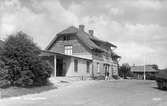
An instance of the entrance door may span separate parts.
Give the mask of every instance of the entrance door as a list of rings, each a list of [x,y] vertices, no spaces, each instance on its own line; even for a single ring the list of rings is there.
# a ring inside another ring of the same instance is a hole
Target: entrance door
[[[104,64],[103,66],[105,74],[106,77],[107,73],[109,73],[109,64]]]
[[[57,59],[56,66],[56,76],[63,76],[63,59]]]

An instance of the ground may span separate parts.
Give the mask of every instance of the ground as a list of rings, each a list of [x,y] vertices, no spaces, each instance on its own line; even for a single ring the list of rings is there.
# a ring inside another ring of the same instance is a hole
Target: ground
[[[88,106],[86,105],[93,106],[91,105],[98,106],[167,106],[167,91],[162,91],[158,89],[157,89],[155,81],[151,81],[131,80],[126,80],[98,81],[91,80],[87,81],[78,81],[73,83],[69,86],[64,87],[60,89],[55,89],[40,93],[41,94],[32,94],[24,96],[19,97],[15,97],[3,99],[0,102],[0,106],[14,106],[12,105],[19,106],[49,106],[54,106],[59,105],[57,106],[67,105],[71,105],[71,106],[75,105],[84,106],[82,105]]]

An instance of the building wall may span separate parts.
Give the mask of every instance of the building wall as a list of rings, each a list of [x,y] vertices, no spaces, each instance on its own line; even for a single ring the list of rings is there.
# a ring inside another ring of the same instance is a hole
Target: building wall
[[[109,66],[109,70],[110,76],[115,75],[117,75],[117,68],[116,63],[114,66],[114,64],[111,60],[99,59],[101,60],[95,59],[94,58],[93,62],[90,62],[90,66],[89,68],[90,72],[88,74],[87,71],[87,61],[91,61],[89,60],[83,59],[71,57],[63,57],[63,66],[65,63],[65,70],[63,67],[63,74],[64,72],[66,76],[105,76],[104,64],[108,64]],[[56,56],[45,56],[47,57],[43,57],[43,59],[50,62],[50,64],[54,67],[52,68],[56,68],[56,66],[53,66],[57,64],[55,63],[54,63],[56,60]],[[74,72],[74,59],[77,59],[78,61],[78,72]],[[52,75],[52,76],[56,76],[56,69],[53,70],[55,70]],[[97,70],[97,63],[99,63],[99,73]],[[55,57],[55,61],[54,60]]]
[[[96,77],[101,76],[105,76],[105,72],[104,63],[106,66],[106,63],[109,67],[108,68],[110,78],[113,74],[113,63],[110,61],[111,62],[98,60],[93,60],[93,68],[94,76]],[[99,73],[98,70],[98,63],[99,65]]]
[[[81,57],[83,58],[92,59],[92,55],[90,50],[85,47],[79,40],[76,36],[77,35],[70,35],[71,39],[72,40],[64,41],[63,39],[63,35],[59,37],[58,37],[56,41],[50,49],[49,47],[49,50],[55,52],[59,53],[63,53],[63,55],[65,50],[64,49],[65,44],[66,45],[72,45],[72,55],[75,56]]]
[[[78,76],[82,76],[86,77],[84,76],[90,77],[92,73],[92,62],[89,61],[90,63],[89,67],[90,65],[89,69],[90,71],[91,72],[87,73],[87,62],[88,60],[81,59],[75,58],[71,58],[71,60],[69,61],[65,61],[69,63],[69,68],[67,70],[66,76],[73,76],[73,77]],[[75,59],[78,60],[78,72],[74,72],[74,61]]]
[[[104,64],[108,64],[109,66],[109,72],[110,74],[109,73],[110,76],[114,75],[118,75],[118,67],[117,63],[114,63],[116,62],[112,60],[112,58],[107,56],[102,53],[93,52],[93,57],[92,55],[93,61],[93,68],[94,76],[105,76]],[[100,67],[100,72],[97,72],[97,64],[98,62],[100,66],[99,69]]]
[[[115,62],[114,61],[112,65],[114,66],[112,66],[113,70],[113,75],[118,75],[118,64]]]
[[[144,72],[133,72],[134,77],[139,80],[143,80],[144,78]],[[155,72],[146,72],[146,80],[150,80],[150,75],[155,75],[157,73]],[[151,78],[151,80],[152,80],[152,79]]]
[[[68,72],[71,72],[69,71],[74,69],[73,68],[71,62],[71,60],[72,62],[71,57],[66,58],[68,57],[64,57],[63,60],[63,65],[65,65],[63,68],[63,70],[65,74],[63,75],[67,76]]]
[[[53,45],[49,50],[55,52],[59,53],[63,53],[64,55],[64,46],[67,45],[72,45],[72,55],[75,56],[90,59],[94,60],[93,61],[93,69],[91,64],[90,66],[91,66],[90,70],[91,75],[97,76],[101,75],[105,76],[104,64],[109,64],[109,69],[110,75],[118,75],[118,73],[117,66],[113,64],[113,62],[111,58],[105,55],[104,54],[104,53],[93,52],[83,45],[76,36],[77,35],[71,35],[71,40],[65,41],[63,40],[63,36],[57,38],[56,42]],[[78,62],[78,73],[74,72],[74,60],[72,59],[70,60],[69,58],[68,60],[64,59],[64,61],[67,67],[68,67],[67,70],[66,76],[82,76],[80,75],[86,76],[90,76],[90,74],[86,73],[86,66],[87,64],[85,60],[79,59]],[[100,72],[97,72],[97,63],[99,63],[99,68]],[[110,51],[109,47],[108,49],[107,47],[108,51]]]

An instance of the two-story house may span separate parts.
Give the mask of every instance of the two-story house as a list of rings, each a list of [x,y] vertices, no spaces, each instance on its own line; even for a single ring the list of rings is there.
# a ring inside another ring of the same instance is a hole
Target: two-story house
[[[87,34],[84,29],[84,25],[79,25],[79,28],[72,26],[62,31],[56,35],[54,39],[50,42],[46,49],[45,49],[41,55],[43,59],[48,60],[53,67],[54,68],[53,75],[54,76],[60,76],[77,77],[75,76],[89,77],[104,76],[107,71],[110,73],[110,76],[114,75],[118,75],[118,58],[120,58],[120,56],[119,56],[114,53],[113,54],[113,49],[117,48],[116,46],[111,43],[99,39],[94,35],[94,31],[93,30],[89,30]]]

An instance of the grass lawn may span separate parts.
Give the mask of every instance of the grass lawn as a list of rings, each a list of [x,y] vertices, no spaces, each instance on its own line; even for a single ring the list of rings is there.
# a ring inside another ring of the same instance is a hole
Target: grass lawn
[[[28,94],[34,94],[43,92],[55,89],[57,89],[57,87],[52,84],[44,86],[37,87],[29,88],[14,87],[10,87],[5,89],[0,89],[1,93],[0,96],[1,94],[1,98],[13,97],[20,96]]]

